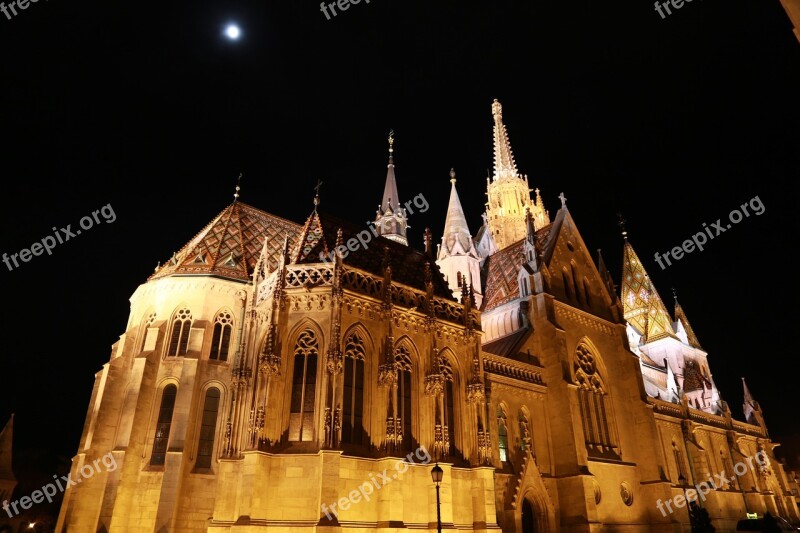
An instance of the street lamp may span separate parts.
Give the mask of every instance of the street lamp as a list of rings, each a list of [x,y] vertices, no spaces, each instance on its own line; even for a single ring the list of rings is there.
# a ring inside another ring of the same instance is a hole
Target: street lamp
[[[442,529],[441,519],[440,504],[440,484],[443,478],[443,469],[439,466],[437,462],[431,471],[431,475],[432,479],[435,484],[436,488],[437,506],[437,532],[441,533]]]

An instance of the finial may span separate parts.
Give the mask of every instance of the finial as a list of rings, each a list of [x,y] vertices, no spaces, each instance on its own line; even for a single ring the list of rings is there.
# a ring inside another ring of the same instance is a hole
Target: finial
[[[320,202],[319,191],[323,182],[322,181],[318,179],[317,182],[316,186],[314,188],[315,192],[314,203],[314,207],[316,211],[316,208]]]
[[[566,202],[567,198],[565,196],[563,192],[561,192],[559,196],[559,198],[561,201],[562,208],[565,208],[566,206]]]
[[[239,194],[240,189],[241,189],[240,185],[243,174],[241,173],[240,173],[237,180],[237,184],[235,188],[234,199],[235,203],[238,199],[240,195]]]
[[[433,235],[430,229],[426,227],[424,231],[424,243],[425,251],[428,255],[432,254],[432,247]]]
[[[627,241],[626,221],[623,217],[621,213],[617,213],[618,221],[618,225],[621,229],[621,233],[624,239],[625,240]]]
[[[673,286],[672,289],[675,304],[677,305],[678,303],[677,291],[676,290]]]
[[[389,146],[389,155],[390,163],[393,159],[393,151],[394,137],[394,133],[393,129],[390,129],[388,140]]]
[[[451,168],[450,173],[450,175],[449,173],[451,179],[450,180],[451,183],[455,184],[456,180],[456,174],[454,168]]]
[[[501,119],[502,117],[502,106],[499,102],[498,99],[494,99],[492,105],[492,113],[494,117]]]

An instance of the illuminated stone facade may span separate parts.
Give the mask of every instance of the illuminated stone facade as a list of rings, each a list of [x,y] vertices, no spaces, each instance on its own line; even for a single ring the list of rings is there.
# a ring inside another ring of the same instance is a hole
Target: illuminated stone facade
[[[735,421],[713,382],[708,360],[680,307],[670,317],[627,240],[621,299],[600,256],[595,263],[561,194],[561,207],[551,222],[539,196],[532,201],[526,178],[516,172],[498,102],[494,102],[495,172],[483,225],[472,238],[453,182],[442,244],[436,254],[431,233],[426,231],[424,252],[407,247],[392,160],[378,222],[392,238],[375,237],[365,248],[355,237],[365,228],[318,214],[317,204],[302,227],[235,200],[132,294],[130,320],[96,379],[73,471],[111,451],[120,467],[67,489],[59,520],[58,532],[328,532],[436,530],[436,492],[429,473],[434,460],[444,467],[440,515],[445,528],[476,532],[689,531],[686,507],[662,513],[657,506],[683,494],[680,478],[693,485],[763,450],[771,462],[708,494],[704,504],[719,531],[730,531],[747,510],[799,519],[791,483],[774,457],[761,410],[747,393],[747,421]]]

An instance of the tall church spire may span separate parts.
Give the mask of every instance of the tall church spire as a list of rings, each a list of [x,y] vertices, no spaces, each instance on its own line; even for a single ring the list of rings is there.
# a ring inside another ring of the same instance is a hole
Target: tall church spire
[[[451,190],[442,242],[438,252],[437,263],[448,282],[450,288],[456,298],[461,300],[468,283],[472,286],[477,306],[481,306],[482,294],[480,279],[480,257],[475,247],[456,188],[455,170],[451,169],[450,174]]]
[[[407,245],[406,229],[408,228],[406,211],[400,204],[395,174],[395,169],[393,157],[394,147],[394,132],[390,131],[388,140],[389,144],[389,153],[388,168],[382,201],[377,212],[375,222],[377,234],[394,241]]]
[[[506,128],[502,120],[502,106],[498,100],[494,99],[492,106],[492,113],[494,120],[494,180],[505,180],[519,177],[517,169]]]
[[[527,211],[531,214],[536,231],[550,224],[549,215],[545,209],[538,189],[536,189],[536,199],[532,201],[527,176],[519,174],[514,158],[507,131],[502,119],[502,105],[495,99],[492,105],[494,144],[494,175],[491,181],[487,177],[487,192],[486,215],[491,237],[500,251],[524,238],[527,233],[526,221]]]

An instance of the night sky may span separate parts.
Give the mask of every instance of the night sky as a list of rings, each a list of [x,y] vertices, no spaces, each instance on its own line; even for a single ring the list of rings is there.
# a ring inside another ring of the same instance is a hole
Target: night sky
[[[127,324],[131,293],[232,200],[237,175],[243,172],[242,201],[301,223],[312,209],[313,184],[322,179],[322,209],[360,224],[373,217],[384,187],[388,129],[396,131],[395,158],[401,201],[423,194],[431,209],[411,216],[410,245],[420,247],[425,226],[441,239],[452,167],[473,234],[480,225],[487,171],[492,165],[492,99],[500,99],[518,167],[541,192],[553,218],[561,191],[589,249],[600,249],[618,283],[623,249],[616,213],[623,212],[631,241],[671,311],[673,286],[708,356],[715,383],[741,420],[742,375],[763,407],[772,437],[797,435],[797,356],[790,340],[798,285],[793,260],[786,257],[797,242],[797,180],[800,175],[800,45],[778,0],[694,0],[662,20],[649,0],[635,2],[542,0],[486,2],[365,0],[328,21],[315,1],[92,2],[51,0],[33,3],[10,20],[0,14],[0,169],[2,197],[0,252],[14,253],[35,243],[110,203],[117,220],[101,223],[11,271],[1,262],[0,424],[15,411],[16,452],[38,449],[70,458],[77,449],[94,377]],[[663,271],[653,260],[757,195],[764,208]],[[230,20],[242,26],[240,41],[230,42],[221,33]]]

